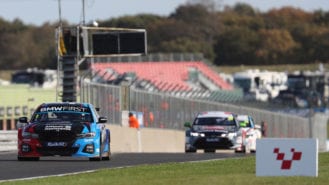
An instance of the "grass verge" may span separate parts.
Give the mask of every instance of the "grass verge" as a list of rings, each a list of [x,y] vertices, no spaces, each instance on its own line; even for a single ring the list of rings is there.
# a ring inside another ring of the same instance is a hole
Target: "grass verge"
[[[156,165],[145,165],[132,167],[112,169],[105,169],[90,173],[86,173],[75,175],[28,180],[18,181],[3,182],[2,185],[24,185],[54,185],[60,184],[64,185],[68,184],[72,185],[76,184],[83,185],[97,184],[98,185],[112,184],[119,185],[176,185],[215,185],[219,184],[242,185],[281,185],[285,184],[294,185],[328,185],[329,169],[329,152],[319,154],[319,177],[302,177],[298,176],[294,177],[255,177],[255,156],[243,158],[222,160],[188,163],[171,163]]]
[[[37,106],[42,103],[47,102],[51,102],[56,101],[56,89],[31,88],[27,85],[15,85],[17,84],[13,85],[0,86],[0,106],[6,107],[7,106],[13,106],[11,107],[17,106],[30,105],[30,107],[34,107]]]

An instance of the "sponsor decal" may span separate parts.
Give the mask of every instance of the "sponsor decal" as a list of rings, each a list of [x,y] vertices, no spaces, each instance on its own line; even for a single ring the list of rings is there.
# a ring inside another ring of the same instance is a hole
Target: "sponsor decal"
[[[63,131],[61,130],[66,131],[70,131],[71,129],[71,125],[46,125],[44,129],[46,131]]]
[[[88,112],[88,108],[86,107],[69,106],[51,106],[47,107],[42,107],[40,108],[40,112],[51,112],[62,111],[66,111],[83,112]]]
[[[225,130],[224,129],[224,127],[220,126],[203,126],[202,129],[208,131]]]
[[[48,142],[47,145],[49,147],[66,147],[67,145],[67,143],[65,142]]]

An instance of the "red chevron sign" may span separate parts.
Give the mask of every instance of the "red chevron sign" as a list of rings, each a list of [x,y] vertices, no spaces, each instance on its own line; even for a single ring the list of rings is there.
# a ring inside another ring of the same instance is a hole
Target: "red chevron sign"
[[[286,170],[292,169],[291,168],[293,160],[294,161],[301,160],[302,156],[302,152],[299,152],[295,151],[295,148],[291,148],[291,150],[290,150],[292,153],[292,158],[290,159],[285,159],[285,153],[281,153],[280,150],[280,148],[276,147],[278,148],[274,148],[273,153],[277,154],[276,160],[282,161],[281,168],[281,169]]]

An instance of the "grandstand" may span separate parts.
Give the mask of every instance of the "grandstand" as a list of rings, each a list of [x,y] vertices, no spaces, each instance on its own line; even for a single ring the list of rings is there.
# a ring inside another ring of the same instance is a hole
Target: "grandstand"
[[[226,81],[218,74],[209,67],[203,61],[160,61],[155,62],[151,61],[137,62],[96,62],[91,67],[92,72],[94,75],[92,79],[94,81],[109,84],[120,85],[124,83],[129,84],[130,87],[145,90],[151,92],[156,92],[169,94],[181,97],[208,99],[219,101],[236,101],[241,99],[243,95],[240,90],[234,89],[233,85]]]

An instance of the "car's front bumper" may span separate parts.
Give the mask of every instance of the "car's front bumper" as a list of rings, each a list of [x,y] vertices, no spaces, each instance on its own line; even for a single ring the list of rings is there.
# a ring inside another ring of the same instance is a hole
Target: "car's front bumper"
[[[186,140],[188,141],[185,146],[186,146],[186,149],[230,149],[233,145],[233,144],[232,140],[227,137],[190,137],[190,138]]]
[[[73,142],[74,143],[60,142],[40,142],[39,140],[35,139],[24,139],[20,141],[18,141],[18,156],[21,157],[29,157],[52,156],[62,156],[85,157],[98,157],[99,155],[100,149],[99,142],[95,142],[97,141],[93,139],[78,139]]]

